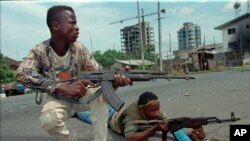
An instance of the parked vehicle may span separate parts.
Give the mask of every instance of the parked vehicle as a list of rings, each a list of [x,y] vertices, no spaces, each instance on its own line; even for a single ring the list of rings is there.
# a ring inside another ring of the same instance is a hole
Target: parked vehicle
[[[10,96],[24,94],[25,92],[25,86],[24,86],[21,84],[17,82],[11,82],[6,84],[5,83],[4,88],[6,96]]]

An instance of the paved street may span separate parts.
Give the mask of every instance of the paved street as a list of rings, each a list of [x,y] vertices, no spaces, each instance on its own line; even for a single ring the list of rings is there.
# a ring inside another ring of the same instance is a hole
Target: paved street
[[[250,106],[250,71],[241,72],[241,71],[230,70],[230,71],[193,74],[196,79],[187,81],[183,80],[171,80],[170,82],[166,80],[158,80],[154,82],[135,82],[133,86],[121,88],[117,91],[117,95],[128,104],[134,100],[137,99],[140,94],[145,91],[151,91],[156,93],[159,97],[161,102],[162,110],[166,111],[169,118],[182,117],[189,117],[216,116],[221,119],[230,118],[230,113],[234,112],[236,117],[240,117],[242,119],[234,123],[210,124],[203,127],[207,134],[207,139],[215,141],[229,141],[229,124],[250,124],[250,114],[249,110]],[[34,100],[35,96],[34,94],[28,94],[26,95],[9,97],[5,99],[1,100],[1,141],[56,141],[51,137],[40,127],[40,123],[38,119],[41,106],[36,105]],[[91,140],[92,133],[91,132],[91,126],[84,123],[72,117],[67,123],[71,129],[79,130],[82,141],[87,141]],[[122,140],[121,136],[117,135],[111,131],[109,131],[109,140],[118,141]]]

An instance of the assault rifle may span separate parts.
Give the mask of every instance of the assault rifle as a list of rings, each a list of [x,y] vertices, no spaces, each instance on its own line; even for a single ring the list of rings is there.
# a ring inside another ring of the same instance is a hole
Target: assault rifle
[[[77,76],[66,80],[61,81],[57,81],[56,83],[71,82],[80,79],[84,79],[89,80],[96,84],[97,87],[101,85],[101,89],[100,89],[93,95],[89,97],[77,98],[79,97],[70,97],[58,94],[54,94],[52,95],[67,102],[75,104],[83,104],[96,98],[103,92],[103,96],[110,105],[116,110],[120,110],[125,103],[116,96],[115,91],[111,82],[115,80],[114,76],[115,74],[119,74],[124,75],[129,78],[133,81],[148,81],[156,79],[165,79],[169,80],[174,79],[187,79],[185,80],[191,79],[195,79],[194,77],[184,76],[168,76],[166,72],[151,71],[131,70],[122,70],[120,71],[83,71],[77,74]],[[38,94],[38,92],[36,98],[36,103],[39,104],[41,103],[41,99],[42,95],[40,96],[40,100],[37,98]],[[38,87],[34,87],[35,89],[39,89]]]
[[[195,79],[194,77],[184,76],[185,77],[179,76],[168,76],[166,72],[148,71],[135,70],[131,70],[125,71],[127,70],[123,70],[119,71],[83,71],[77,74],[77,76],[65,81],[73,81],[79,79],[84,79],[89,80],[97,84],[98,85],[96,86],[101,85],[101,90],[103,94],[103,96],[110,105],[117,111],[121,109],[124,104],[125,103],[116,96],[115,91],[111,82],[115,80],[114,77],[115,74],[119,74],[124,75],[129,78],[133,81],[149,81],[155,79],[169,79],[167,80],[176,79],[187,79],[185,80],[191,79]],[[74,100],[79,104],[83,103],[77,99]]]
[[[204,125],[206,125],[212,123],[219,123],[230,122],[234,122],[240,120],[240,118],[235,118],[234,112],[231,112],[231,118],[227,119],[220,119],[215,116],[209,117],[197,117],[193,118],[189,117],[183,117],[171,119],[169,119],[169,130],[170,132],[174,132],[182,128],[191,128],[195,129],[200,127]]]
[[[209,117],[193,117],[195,118],[187,117],[182,117],[170,119],[168,121],[169,125],[168,126],[168,130],[164,133],[162,135],[162,141],[166,141],[167,139],[167,133],[168,131],[173,134],[175,138],[179,141],[190,141],[190,138],[184,133],[179,129],[185,128],[189,128],[196,129],[201,127],[201,126],[213,123],[219,123],[230,122],[234,122],[240,120],[240,118],[235,118],[234,113],[235,112],[231,112],[231,118],[227,119],[220,119],[215,116]],[[161,120],[149,120],[147,124],[149,123],[150,124],[159,122]],[[143,124],[145,124],[144,122]]]
[[[170,119],[167,120],[169,125],[168,126],[168,130],[164,131],[162,135],[162,141],[166,141],[168,131],[173,134],[175,138],[179,141],[190,141],[190,139],[186,134],[186,133],[179,129],[185,128],[189,128],[196,129],[201,127],[201,126],[213,123],[214,123],[234,122],[240,120],[240,118],[235,118],[234,112],[231,112],[231,118],[227,119],[220,119],[215,116],[209,117],[193,117],[195,118],[189,117],[181,117]],[[157,123],[161,121],[162,120],[136,120],[126,123],[129,124],[138,124],[140,129],[144,130],[147,129],[151,127]]]

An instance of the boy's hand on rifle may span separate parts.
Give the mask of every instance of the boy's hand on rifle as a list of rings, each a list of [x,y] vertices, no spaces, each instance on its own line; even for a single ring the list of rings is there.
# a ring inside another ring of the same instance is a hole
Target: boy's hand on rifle
[[[166,132],[168,129],[168,125],[169,125],[167,121],[165,120],[163,120],[159,122],[156,124],[158,130],[164,132]]]
[[[80,80],[73,81],[72,83],[68,84],[61,84],[56,90],[57,93],[68,96],[73,96],[81,98],[82,97],[86,95],[87,90],[89,86],[94,87],[95,87],[95,84],[88,80],[78,79]]]
[[[125,86],[130,85],[131,86],[133,84],[131,80],[129,80],[131,79],[123,75],[117,74],[114,75],[115,81],[113,82],[113,86],[116,88],[120,86]]]
[[[204,131],[202,127],[192,130],[190,134],[192,135],[190,135],[193,140],[196,141],[203,141],[205,139],[205,135],[206,136]]]

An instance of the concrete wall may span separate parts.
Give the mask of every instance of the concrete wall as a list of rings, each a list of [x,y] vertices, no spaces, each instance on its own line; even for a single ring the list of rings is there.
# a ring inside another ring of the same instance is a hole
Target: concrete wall
[[[250,66],[250,52],[245,52],[243,61],[243,65],[246,66]]]
[[[240,36],[242,39],[243,44],[242,42],[243,47],[248,45],[248,46],[250,45],[248,41],[250,40],[250,28],[245,27],[248,25],[250,25],[250,18],[245,17],[247,18],[243,19],[242,20],[232,24],[222,29],[223,43],[224,52],[228,52],[233,50],[228,48],[228,43],[233,42],[237,42],[238,46],[240,43]],[[234,34],[229,34],[228,36],[228,29],[231,29],[234,28],[236,29],[236,33]],[[249,48],[250,50],[250,47],[248,47]]]

